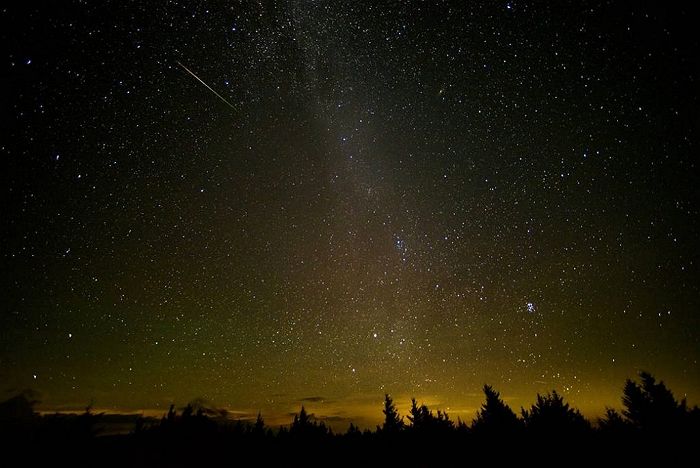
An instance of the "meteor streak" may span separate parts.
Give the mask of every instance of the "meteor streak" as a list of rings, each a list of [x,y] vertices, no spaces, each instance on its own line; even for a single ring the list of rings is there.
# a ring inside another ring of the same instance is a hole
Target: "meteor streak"
[[[196,79],[208,89],[213,93],[226,104],[230,107],[235,110],[235,107],[206,83],[179,61],[176,61],[177,64]]]

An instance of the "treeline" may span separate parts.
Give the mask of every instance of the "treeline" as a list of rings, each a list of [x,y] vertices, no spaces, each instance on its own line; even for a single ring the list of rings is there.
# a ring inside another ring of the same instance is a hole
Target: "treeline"
[[[400,415],[390,394],[385,395],[382,424],[374,430],[361,430],[352,423],[344,433],[336,433],[322,421],[317,420],[302,407],[289,425],[278,428],[268,427],[260,413],[255,422],[231,421],[223,414],[190,404],[178,414],[173,405],[161,421],[138,419],[129,434],[99,436],[100,421],[105,415],[93,414],[88,408],[83,415],[58,415],[40,416],[33,412],[33,401],[23,394],[0,404],[1,440],[32,461],[41,462],[46,454],[69,459],[74,464],[92,464],[122,466],[190,466],[208,464],[235,466],[252,457],[261,464],[344,466],[351,463],[366,466],[403,464],[419,466],[462,466],[475,459],[521,461],[524,453],[534,454],[541,460],[556,460],[564,455],[562,462],[594,461],[600,457],[619,462],[648,461],[648,456],[661,456],[668,462],[696,456],[693,442],[700,440],[700,411],[697,406],[689,408],[685,400],[678,401],[667,387],[648,373],[642,371],[639,382],[627,380],[623,391],[621,412],[608,408],[604,417],[592,423],[555,391],[538,396],[529,409],[522,408],[518,414],[506,404],[495,389],[487,384],[483,388],[485,400],[473,421],[452,420],[446,412],[433,410],[413,399],[408,415]]]

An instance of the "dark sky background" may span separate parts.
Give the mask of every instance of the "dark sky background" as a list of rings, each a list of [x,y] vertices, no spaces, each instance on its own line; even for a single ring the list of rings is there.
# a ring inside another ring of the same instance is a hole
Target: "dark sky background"
[[[379,419],[384,392],[390,392],[404,409],[411,396],[468,421],[482,400],[481,385],[492,383],[515,409],[554,387],[588,416],[618,405],[624,379],[646,368],[692,403],[700,402],[700,307],[698,259],[698,41],[694,13],[681,4],[637,2],[181,2],[66,1],[2,6],[2,118],[0,380],[4,396],[28,387],[40,392],[43,410],[80,409],[88,403],[110,411],[163,410],[199,397],[244,416],[261,410],[270,420],[284,419],[303,402],[317,416],[339,424],[351,419],[369,424]]]

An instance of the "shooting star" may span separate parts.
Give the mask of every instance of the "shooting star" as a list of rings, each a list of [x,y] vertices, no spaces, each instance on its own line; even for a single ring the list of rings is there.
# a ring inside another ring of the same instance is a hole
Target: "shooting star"
[[[222,96],[218,93],[206,83],[179,61],[176,61],[177,64],[196,79],[208,89],[213,93],[226,104],[230,107],[235,110],[235,107]]]

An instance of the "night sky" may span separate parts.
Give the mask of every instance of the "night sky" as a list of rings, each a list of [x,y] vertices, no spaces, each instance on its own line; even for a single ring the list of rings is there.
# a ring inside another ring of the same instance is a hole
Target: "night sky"
[[[700,351],[698,41],[694,14],[683,5],[640,2],[180,2],[68,1],[2,6],[2,58],[0,391],[5,398],[26,387],[38,391],[45,411],[94,407],[121,412],[146,410],[158,414],[198,397],[245,417],[260,410],[269,421],[287,422],[302,403],[318,417],[346,428],[348,419],[368,425],[380,420],[384,392],[393,394],[403,412],[411,396],[469,422],[482,401],[481,386],[492,383],[515,410],[554,387],[589,417],[609,406],[619,407],[623,380],[646,368],[692,404],[700,402]]]

